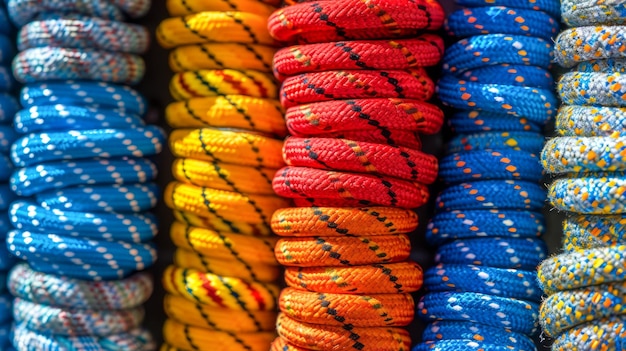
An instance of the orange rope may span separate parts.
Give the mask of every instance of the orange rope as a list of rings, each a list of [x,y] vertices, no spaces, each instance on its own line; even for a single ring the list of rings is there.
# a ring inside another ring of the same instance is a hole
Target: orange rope
[[[344,237],[313,237],[280,239],[275,247],[276,258],[280,264],[287,266],[314,267],[325,266],[348,266],[405,261],[409,256],[411,247],[409,238],[405,233],[400,235]]]

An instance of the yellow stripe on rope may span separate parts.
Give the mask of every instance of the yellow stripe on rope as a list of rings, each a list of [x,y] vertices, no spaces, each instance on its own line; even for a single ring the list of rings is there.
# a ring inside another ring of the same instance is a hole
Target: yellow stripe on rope
[[[242,333],[231,333],[219,331],[213,331],[206,329],[182,324],[169,319],[165,323],[163,329],[163,335],[166,343],[176,348],[183,350],[210,351],[267,351],[276,334],[272,332]]]
[[[181,248],[194,251],[210,259],[214,258],[225,260],[242,260],[249,263],[259,263],[271,265],[278,265],[274,253],[274,248],[276,244],[277,238],[273,237],[254,237],[231,233],[222,233],[202,228],[188,226],[178,221],[174,221],[170,229],[170,236],[174,244]]]
[[[282,157],[282,141],[250,133],[219,130],[207,128],[199,129],[182,129],[174,130],[170,135],[169,140],[171,152],[177,157],[236,164],[246,166],[274,168],[278,169],[284,165]]]
[[[254,282],[248,282],[239,278],[220,276],[191,269],[182,268],[171,265],[166,268],[163,274],[163,285],[166,291],[172,294],[181,296],[190,301],[214,307],[227,308],[243,311],[254,311],[261,310],[270,311],[276,309],[276,299],[280,288],[273,284]]]
[[[199,97],[210,97],[228,95],[240,95],[264,98],[278,99],[279,86],[271,74],[250,70],[246,70],[220,69],[218,70],[202,70],[181,72],[176,74],[171,78],[169,88],[171,94],[174,99],[178,101],[186,100]]]
[[[241,95],[228,95],[224,96],[196,98],[172,103],[167,106],[165,116],[169,125],[174,128],[199,128],[203,127],[234,128],[256,131],[275,135],[281,138],[287,134],[284,117],[284,112],[278,100],[258,98]]]
[[[178,182],[171,182],[166,188],[164,195],[164,199],[167,206],[173,209],[191,213],[205,217],[209,214],[227,221],[233,221],[244,222],[253,224],[264,223],[269,224],[272,213],[278,209],[289,205],[289,201],[275,196],[249,195],[203,187],[198,187]]]
[[[218,330],[239,333],[244,333],[266,331],[273,331],[275,328],[275,322],[277,313],[274,311],[255,311],[248,313],[231,309],[212,307],[191,302],[181,297],[169,294],[166,294],[164,300],[164,310],[168,317],[182,323],[211,330]]]
[[[241,70],[254,70],[268,73],[272,73],[272,62],[276,49],[272,47],[264,45],[233,43],[205,43],[207,44],[188,45],[175,48],[169,55],[169,65],[174,72],[194,71],[204,69],[220,69],[227,68]]]
[[[208,11],[195,14],[165,19],[157,28],[156,35],[159,44],[166,49],[183,45],[213,42],[228,42],[273,45],[274,41],[267,28],[267,16],[250,13],[229,11],[225,12]]]

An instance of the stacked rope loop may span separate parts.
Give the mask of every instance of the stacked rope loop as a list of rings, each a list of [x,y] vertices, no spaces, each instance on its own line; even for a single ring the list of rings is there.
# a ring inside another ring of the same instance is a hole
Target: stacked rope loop
[[[282,140],[287,134],[282,110],[278,97],[278,83],[272,75],[272,57],[276,51],[275,44],[267,29],[267,20],[279,1],[247,0],[167,0],[166,5],[171,17],[161,22],[155,35],[162,47],[171,49],[168,63],[174,72],[169,89],[175,101],[166,108],[166,120],[173,130],[169,137],[170,148],[175,158],[172,169],[174,179],[165,190],[164,201],[174,212],[175,220],[170,229],[170,236],[176,247],[173,264],[165,270],[162,280],[166,293],[164,304],[167,319],[163,328],[164,344],[160,350],[266,351],[275,337],[279,266],[273,254],[277,239],[269,228],[272,212],[289,205],[288,201],[277,196],[270,185],[274,175],[284,164],[281,156]]]
[[[283,146],[283,157],[287,166],[279,170],[273,180],[273,188],[281,196],[293,199],[296,207],[282,208],[273,214],[271,226],[280,237],[275,249],[276,258],[285,268],[286,287],[281,293],[278,303],[280,311],[277,324],[278,338],[273,342],[271,350],[360,350],[393,351],[408,350],[411,345],[410,336],[404,328],[413,320],[415,304],[410,294],[420,289],[423,280],[422,267],[408,259],[411,248],[409,234],[417,228],[418,218],[412,210],[428,201],[428,186],[437,178],[437,158],[422,152],[418,134],[437,133],[443,122],[443,114],[439,108],[427,102],[434,92],[434,84],[424,68],[436,65],[443,54],[442,38],[427,32],[439,29],[443,22],[443,10],[436,1],[340,0],[301,3],[293,2],[270,16],[268,27],[273,37],[290,45],[278,51],[274,57],[274,74],[282,83],[280,98],[285,109],[287,127],[290,135]]]
[[[9,155],[11,143],[15,140],[17,135],[11,126],[12,117],[19,108],[19,104],[16,98],[16,83],[12,77],[11,70],[11,61],[16,52],[14,38],[15,31],[8,19],[4,3],[0,2],[0,158],[2,158],[0,165],[0,239],[4,242],[11,227],[8,218],[8,207],[13,196],[8,183],[13,167]],[[5,245],[0,245],[0,350],[12,350],[9,338],[11,328],[12,316],[11,308],[13,299],[7,288],[7,273],[17,260],[10,254]]]
[[[10,148],[10,157],[16,168],[8,177],[9,185],[2,192],[2,208],[8,207],[10,223],[13,227],[6,239],[8,252],[25,262],[16,265],[9,274],[9,290],[14,295],[13,314],[15,321],[11,336],[12,346],[19,350],[154,350],[156,346],[149,332],[141,326],[144,318],[143,304],[152,293],[152,277],[144,271],[156,260],[156,248],[152,240],[157,232],[157,220],[149,211],[156,205],[159,194],[155,180],[157,172],[151,157],[159,153],[165,140],[162,130],[145,123],[146,99],[130,86],[140,81],[144,73],[144,62],[139,55],[147,49],[149,36],[145,28],[123,21],[143,16],[151,6],[149,0],[125,0],[107,1],[7,0],[8,16],[19,28],[17,35],[19,52],[12,63],[13,75],[23,86],[20,94],[22,109],[3,111],[2,118],[12,122],[18,137]]]
[[[553,36],[557,35],[559,19],[558,0],[456,0],[462,8],[449,15],[445,30],[458,40],[447,49],[443,61],[443,75],[437,87],[440,100],[453,111],[448,121],[454,134],[446,147],[446,153],[440,161],[440,176],[445,186],[436,201],[436,212],[428,227],[427,241],[437,248],[436,265],[425,272],[426,295],[417,303],[417,314],[428,324],[423,334],[423,340],[413,351],[440,350],[537,350],[533,338],[538,335],[539,304],[542,292],[537,281],[536,267],[547,254],[546,245],[540,238],[544,230],[544,220],[541,213],[546,194],[540,183],[542,172],[539,156],[544,138],[541,132],[556,113],[556,98],[552,91],[553,80],[548,70],[553,56]]]
[[[564,236],[562,252],[542,262],[539,268],[539,281],[547,297],[541,305],[540,320],[545,333],[554,339],[551,350],[622,350],[626,345],[626,311],[623,306],[626,295],[624,269],[625,240],[623,235],[626,218],[623,193],[626,189],[624,181],[624,152],[625,146],[623,118],[626,106],[626,82],[624,78],[624,39],[626,34],[624,5],[613,2],[565,0],[561,5],[561,15],[568,28],[561,32],[555,41],[555,57],[558,64],[571,70],[563,75],[558,84],[558,92],[563,103],[556,117],[556,136],[548,141],[541,154],[543,168],[555,177],[549,189],[549,199],[553,207],[567,214],[563,224]]]

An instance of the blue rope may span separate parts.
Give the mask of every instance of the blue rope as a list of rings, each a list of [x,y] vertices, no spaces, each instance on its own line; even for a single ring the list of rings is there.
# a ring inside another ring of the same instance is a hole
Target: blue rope
[[[96,108],[113,108],[119,109],[127,113],[136,114],[142,116],[147,112],[147,103],[142,95],[138,92],[130,87],[101,82],[79,81],[66,81],[64,82],[53,82],[28,84],[21,90],[20,101],[24,108],[29,108],[35,106],[53,105],[62,104]]]
[[[39,165],[22,168],[15,172],[10,180],[11,188],[15,193],[21,196],[30,196],[49,190],[79,185],[104,184],[123,184],[152,181],[156,178],[157,172],[156,165],[147,159],[143,158],[113,158],[109,159],[91,159],[72,161],[48,162]]]
[[[122,110],[106,108],[94,108],[79,106],[75,106],[56,104],[58,105],[49,105],[35,106],[18,111],[15,115],[14,120],[14,127],[16,131],[23,134],[36,132],[70,130],[101,129],[120,129],[145,127],[145,123],[138,115],[130,113],[126,113]]]
[[[487,132],[483,133],[477,133],[465,135],[458,135],[452,138],[446,146],[446,154],[475,150],[504,150],[508,149],[519,150],[523,150],[533,154],[539,154],[542,149],[545,139],[543,135],[532,132]]]
[[[56,209],[48,209],[41,207],[34,202],[21,200],[12,203],[10,210],[10,220],[12,225],[19,230],[42,233],[55,232],[65,236],[89,238],[99,240],[117,240],[136,243],[144,242],[153,238],[157,233],[158,226],[156,217],[149,213],[142,214],[130,213],[126,214],[116,213],[63,211]]]
[[[484,209],[509,209],[513,210],[517,209],[538,210],[542,208],[546,197],[544,189],[537,183],[524,181],[502,180],[487,180],[481,181],[463,183],[451,186],[443,190],[436,199],[436,208],[440,210],[468,210],[481,208]]]
[[[76,49],[48,47],[28,49],[19,53],[13,62],[13,70],[14,76],[20,83],[32,83],[44,81],[65,80],[94,80],[106,82],[128,84],[137,84],[143,77],[145,69],[145,64],[142,58],[134,54],[114,53],[89,49]]]
[[[539,133],[543,130],[542,126],[531,121],[526,118],[511,118],[511,116],[505,113],[501,113],[481,111],[462,111],[452,114],[447,121],[453,132],[460,134],[472,134],[484,132],[500,131],[513,132],[525,131]]]
[[[77,15],[31,22],[21,28],[18,38],[18,48],[22,51],[30,48],[43,47],[82,48],[91,48],[99,50],[140,54],[146,51],[149,43],[149,35],[147,29],[141,26],[114,21],[109,21],[94,17]]]
[[[449,241],[459,239],[467,239],[481,237],[495,237],[528,238],[539,237],[545,228],[544,218],[542,214],[538,212],[513,210],[490,209],[492,210],[473,209],[471,210],[462,210],[444,211],[436,213],[429,224],[426,234],[426,239],[430,245],[437,246]]]

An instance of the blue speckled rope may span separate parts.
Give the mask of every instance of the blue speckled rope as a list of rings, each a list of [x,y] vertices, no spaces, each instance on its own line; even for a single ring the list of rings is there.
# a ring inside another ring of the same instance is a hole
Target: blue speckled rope
[[[626,137],[620,137],[616,135],[606,137],[602,136],[585,137],[581,136],[563,137],[558,137],[550,139],[546,144],[542,152],[541,159],[544,168],[551,173],[589,172],[622,171],[626,170]]]
[[[54,80],[78,80],[82,79],[125,84],[136,84],[142,79],[145,71],[145,64],[142,58],[133,54],[107,52],[90,49],[79,49],[47,47],[29,49],[20,52],[13,61],[13,74],[20,83],[30,83]]]
[[[138,307],[120,310],[102,310],[68,309],[34,303],[17,297],[14,302],[13,315],[16,322],[33,331],[50,332],[57,335],[78,336],[85,335],[104,336],[127,332],[139,327],[144,318],[144,307]]]
[[[536,303],[484,294],[474,293],[439,292],[425,295],[418,303],[417,311],[421,319],[425,321],[435,321],[450,320],[476,322],[526,334],[533,334],[538,329],[538,315],[539,307]]]
[[[579,325],[565,332],[555,339],[551,349],[557,351],[588,350],[590,345],[595,345],[597,350],[623,350],[626,345],[626,316],[620,315]]]
[[[74,279],[57,275],[52,275],[34,271],[25,262],[15,266],[11,271],[9,277],[9,289],[12,295],[37,303],[63,307],[91,309],[122,309],[136,307],[146,302],[153,289],[153,282],[151,276],[146,273],[139,273],[121,280],[95,282]]]
[[[464,37],[491,34],[523,35],[542,38],[548,40],[552,40],[552,37],[558,33],[559,26],[557,21],[547,13],[533,9],[516,9],[512,7],[498,6],[484,6],[486,7],[466,8],[454,12],[447,17],[445,29],[447,30],[449,35],[460,38]]]
[[[16,131],[26,134],[36,132],[68,130],[101,129],[119,129],[145,127],[145,123],[138,115],[126,113],[122,110],[105,108],[95,108],[57,104],[53,105],[34,106],[17,112],[14,118],[14,127]]]
[[[18,35],[18,49],[22,51],[30,48],[51,46],[52,47],[95,49],[108,51],[132,53],[140,54],[146,51],[149,43],[149,35],[146,27],[115,21],[109,21],[93,17],[79,16],[68,17],[31,22],[22,27]]]
[[[414,348],[413,351],[430,350],[440,350],[444,351],[457,350],[472,350],[476,351],[481,350],[513,350],[521,351],[536,350],[534,343],[530,338],[523,334],[513,332],[499,327],[495,327],[479,323],[452,321],[435,321],[424,330],[422,338],[426,341],[425,345]]]
[[[556,18],[560,18],[560,7],[558,1],[550,0],[456,0],[456,3],[461,6],[470,7],[493,6],[502,6],[525,9],[529,9],[546,12]]]
[[[432,267],[425,272],[424,279],[424,283],[428,288],[428,292],[440,292],[444,291],[461,292],[472,292],[481,293],[510,298],[520,299],[532,301],[539,301],[543,293],[536,280],[536,273],[531,270],[526,271],[524,270],[497,268],[485,266],[454,264],[440,264],[436,266]]]
[[[143,158],[113,158],[111,159],[89,159],[73,161],[48,162],[38,165],[19,169],[12,176],[10,180],[11,188],[15,193],[21,196],[30,196],[47,190],[64,188],[77,185],[108,184],[123,184],[152,181],[156,178],[157,172],[156,165],[147,159]]]
[[[539,38],[516,35],[496,34],[476,36],[458,41],[447,49],[443,59],[443,67],[444,73],[460,74],[464,71],[488,65],[507,64],[549,67],[553,56],[553,46],[550,41]]]
[[[562,18],[567,25],[575,27],[596,24],[622,24],[626,22],[626,5],[620,1],[592,0],[562,0],[561,5]]]
[[[571,28],[563,31],[557,38],[555,44],[555,59],[558,64],[564,67],[572,67],[581,62],[595,60],[613,58],[621,58],[626,57],[626,53],[621,49],[622,45],[626,40],[626,29],[622,26],[590,26],[586,27]]]
[[[626,281],[597,285],[574,290],[560,291],[547,297],[543,302],[540,309],[541,324],[544,332],[548,335],[553,337],[558,335],[566,330],[582,323],[596,321],[608,317],[618,315],[626,315]]]
[[[439,175],[442,180],[448,184],[456,183],[466,181],[469,179],[476,180],[505,179],[535,181],[541,178],[543,173],[539,158],[535,155],[521,150],[500,150],[496,151],[482,150],[475,150],[467,152],[451,154],[442,158],[439,163]]]
[[[441,210],[468,210],[481,208],[486,209],[525,209],[536,210],[542,208],[544,204],[546,195],[542,187],[537,183],[525,181],[503,180],[485,180],[483,181],[467,182],[451,186],[443,190],[436,199],[436,207]]]
[[[9,218],[14,227],[21,230],[41,233],[54,232],[67,236],[90,238],[98,240],[118,240],[137,243],[152,239],[157,234],[157,224],[156,217],[150,213],[140,214],[130,213],[126,214],[97,212],[77,212],[43,208],[31,201],[20,200],[12,203]]]
[[[611,107],[626,107],[626,100],[623,95],[626,94],[626,75],[605,73],[579,72],[568,72],[562,76],[557,86],[558,92],[564,104],[571,105],[601,105]]]
[[[546,138],[541,134],[533,132],[487,132],[483,133],[478,133],[463,135],[463,134],[453,137],[446,146],[446,154],[475,150],[505,150],[507,149],[522,150],[538,155],[541,151]]]
[[[555,129],[558,134],[562,136],[605,136],[614,135],[615,133],[620,134],[626,131],[626,108],[595,106],[564,106],[560,108],[556,118]]]
[[[545,244],[542,240],[534,238],[505,238],[491,237],[489,238],[478,238],[454,241],[440,246],[435,257],[435,261],[439,263],[452,264],[468,264],[500,268],[512,268],[533,271],[541,261],[547,257],[547,248]]]
[[[528,66],[504,64],[487,66],[465,71],[459,75],[461,79],[475,83],[507,85],[527,87],[532,87],[544,89],[552,89],[554,82],[553,78],[550,72],[541,67],[535,66]]]
[[[620,214],[601,216],[591,216],[574,214],[570,214],[563,220],[563,248],[565,252],[584,249],[598,248],[606,246],[621,245],[626,243],[626,215],[618,215]]]
[[[84,107],[105,108],[116,108],[129,113],[137,114],[143,116],[147,110],[147,104],[144,97],[137,91],[127,86],[113,84],[102,82],[78,81],[66,81],[62,82],[57,82],[35,83],[27,85],[21,90],[20,101],[24,108],[29,108],[34,106],[53,105],[59,104],[76,105]]]
[[[122,11],[133,17],[142,17],[149,9],[151,4],[151,0],[116,0],[112,1],[106,0],[6,0],[9,15],[12,21],[18,26],[22,26],[29,22],[42,13],[51,12],[67,12],[78,13],[95,17],[119,21],[124,20],[124,15]]]
[[[527,131],[536,133],[540,133],[544,127],[531,121],[526,118],[510,118],[511,116],[505,113],[501,113],[471,110],[472,111],[462,111],[452,114],[447,121],[453,132],[460,134],[472,134],[482,132],[503,131],[510,132]]]
[[[9,232],[6,241],[9,251],[15,256],[31,263],[35,262],[43,264],[75,265],[77,270],[98,271],[94,267],[102,266],[117,270],[128,272],[145,269],[153,264],[156,259],[156,248],[153,242],[143,243],[131,243],[119,241],[102,241],[62,236],[52,233],[41,234],[24,231],[14,230]],[[59,252],[64,253],[59,256]]]
[[[542,262],[538,269],[538,278],[543,290],[548,294],[552,294],[563,290],[576,289],[593,285],[622,281],[626,280],[626,272],[623,268],[626,264],[626,245],[616,245],[618,246],[603,247],[592,249],[574,251],[554,256]]]
[[[18,324],[14,327],[13,334],[13,345],[18,349],[22,351],[79,351],[83,350],[104,351],[117,351],[121,350],[130,351],[142,351],[156,349],[151,335],[147,330],[141,329],[135,329],[127,333],[120,333],[104,337],[88,336],[77,336],[75,337],[56,335],[49,333],[39,333],[28,329],[22,324]]]
[[[52,161],[99,157],[106,158],[112,157],[127,156],[141,157],[154,155],[161,151],[165,137],[163,131],[157,127],[150,125],[142,128],[126,129],[107,129],[77,130],[45,133],[29,134],[16,141],[11,148],[11,158],[16,166],[33,166],[39,163]]]
[[[544,219],[543,215],[538,212],[515,210],[507,210],[491,209],[489,210],[473,209],[471,210],[458,210],[438,212],[429,223],[426,235],[426,240],[432,245],[440,245],[448,241],[459,239],[465,239],[485,237],[497,237],[528,238],[539,237],[545,228]]]
[[[43,208],[87,212],[91,211],[120,213],[148,211],[156,205],[159,193],[159,188],[156,183],[144,183],[146,184],[134,183],[136,184],[83,186],[67,188],[59,190],[50,190],[35,195],[36,200]]]
[[[617,173],[613,174],[609,173],[608,176],[592,173],[580,178],[569,178],[559,179],[553,182],[550,187],[548,193],[548,198],[553,206],[558,209],[564,211],[588,214],[620,214],[626,212],[626,177],[622,174]]]
[[[506,112],[515,117],[523,117],[540,124],[544,124],[556,114],[557,101],[551,90],[529,87],[522,87],[510,85],[491,84],[487,85],[456,78],[450,75],[446,75],[440,79],[437,87],[439,96],[444,104],[457,109],[473,109],[490,112]]]

